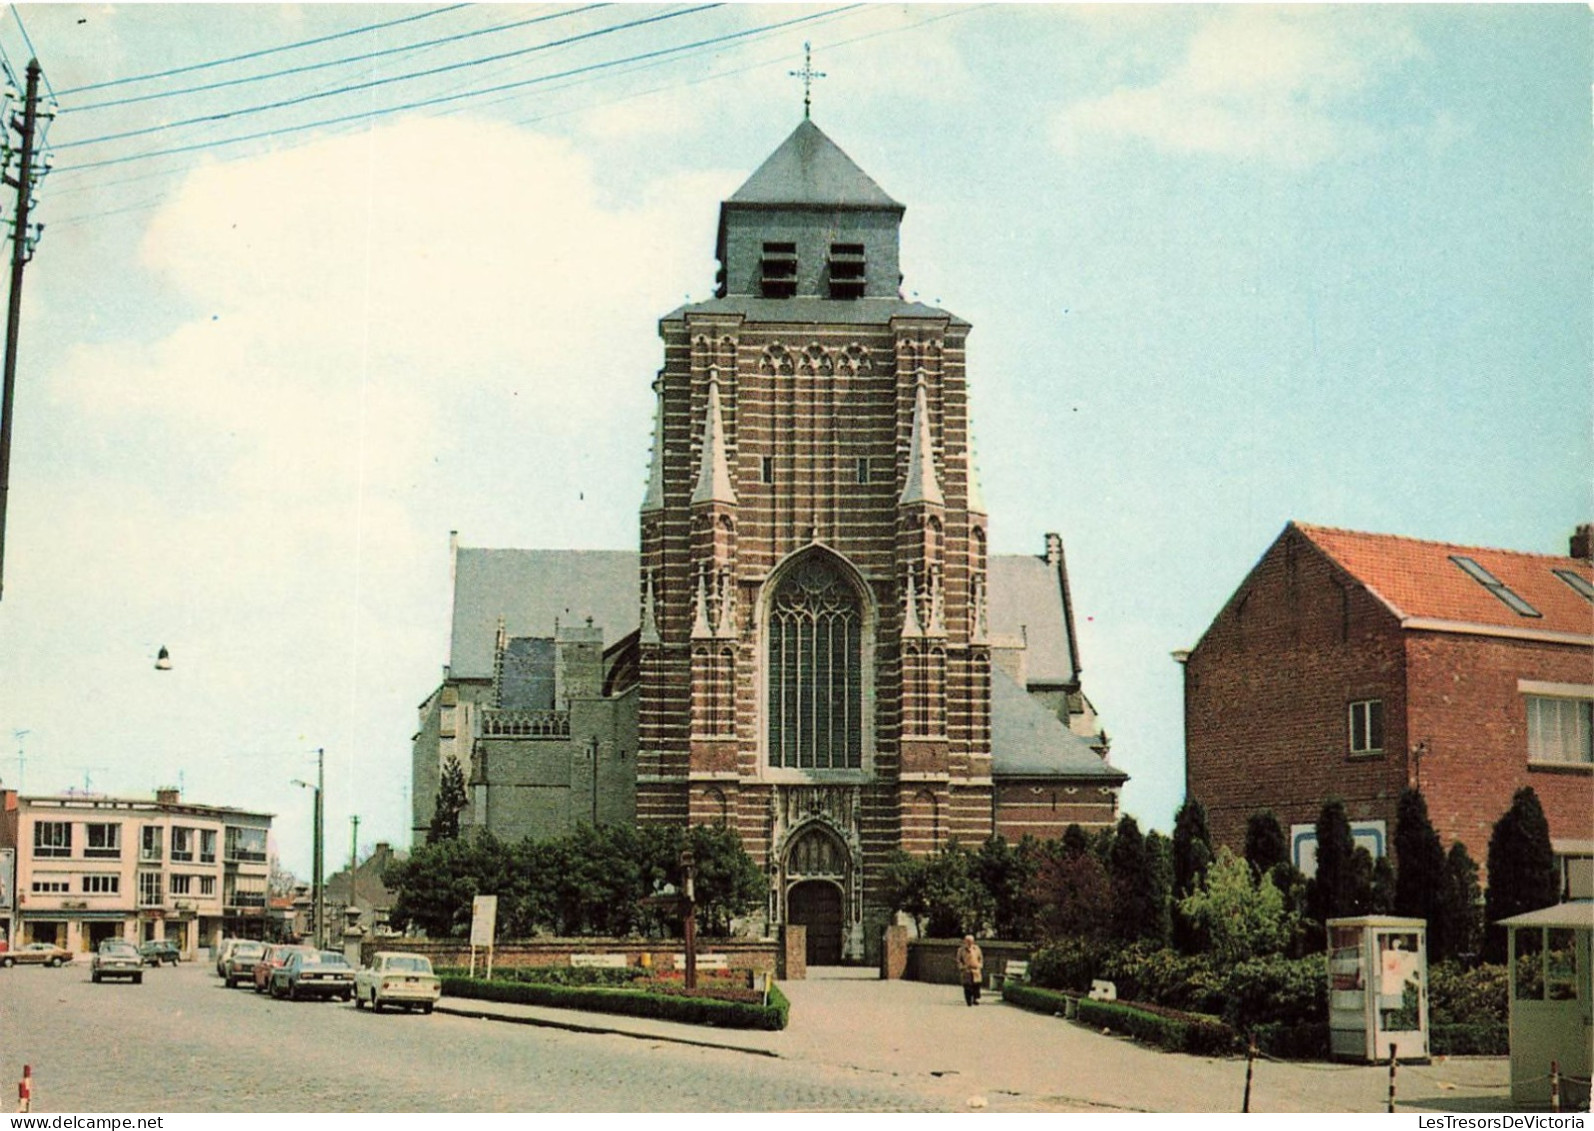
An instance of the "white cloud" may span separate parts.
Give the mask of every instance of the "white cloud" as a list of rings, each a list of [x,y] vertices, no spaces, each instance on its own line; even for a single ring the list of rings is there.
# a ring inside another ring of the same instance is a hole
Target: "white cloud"
[[[1221,8],[1195,30],[1182,61],[1153,84],[1122,86],[1100,97],[1073,103],[1055,117],[1055,139],[1064,150],[1073,150],[1093,136],[1136,138],[1169,151],[1249,158],[1304,168],[1378,143],[1378,129],[1358,115],[1357,100],[1368,94],[1392,69],[1422,54],[1413,34],[1390,13],[1347,8],[1243,7]]]

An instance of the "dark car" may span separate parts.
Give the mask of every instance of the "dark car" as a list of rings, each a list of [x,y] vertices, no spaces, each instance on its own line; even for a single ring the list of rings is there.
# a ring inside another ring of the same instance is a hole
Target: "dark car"
[[[144,962],[137,947],[127,939],[113,938],[101,942],[92,960],[91,979],[95,984],[111,978],[126,978],[137,984],[142,983]]]
[[[243,982],[252,982],[255,964],[263,957],[265,946],[262,942],[250,940],[239,940],[231,949],[223,965],[223,976],[228,987],[233,987]]]
[[[269,990],[273,973],[283,965],[291,954],[297,951],[314,952],[314,947],[296,944],[272,944],[267,946],[261,959],[256,963],[253,976],[255,992],[264,994]]]
[[[181,956],[179,949],[173,943],[163,940],[144,942],[137,948],[145,965],[154,966],[165,964],[176,964],[180,962]]]
[[[270,992],[273,997],[295,1000],[305,997],[338,998],[346,1002],[353,998],[355,969],[336,951],[307,951],[296,951],[288,956],[284,964],[272,973]]]

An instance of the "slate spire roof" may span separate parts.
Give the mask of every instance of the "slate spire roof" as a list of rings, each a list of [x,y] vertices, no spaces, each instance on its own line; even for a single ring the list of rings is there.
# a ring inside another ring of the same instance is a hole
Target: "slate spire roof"
[[[929,429],[926,389],[922,381],[917,385],[906,480],[899,502],[902,506],[923,503],[944,506],[944,497],[940,489],[934,466]]]
[[[775,151],[729,199],[732,204],[813,205],[876,208],[903,210],[904,206],[892,199],[843,151],[810,120],[804,120]]]
[[[717,381],[711,377],[709,384],[698,480],[691,500],[693,504],[716,502],[735,505],[737,500],[731,481],[725,446],[721,407]]]

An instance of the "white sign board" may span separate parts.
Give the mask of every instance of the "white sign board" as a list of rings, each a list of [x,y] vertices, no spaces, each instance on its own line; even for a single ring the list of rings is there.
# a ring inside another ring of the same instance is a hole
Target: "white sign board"
[[[473,900],[473,910],[470,943],[472,947],[493,947],[496,927],[496,915],[497,895],[476,895]]]
[[[1308,879],[1316,877],[1317,847],[1315,824],[1297,824],[1291,826],[1290,833],[1293,863]],[[1365,847],[1375,861],[1386,854],[1386,826],[1383,820],[1350,821],[1353,847]]]

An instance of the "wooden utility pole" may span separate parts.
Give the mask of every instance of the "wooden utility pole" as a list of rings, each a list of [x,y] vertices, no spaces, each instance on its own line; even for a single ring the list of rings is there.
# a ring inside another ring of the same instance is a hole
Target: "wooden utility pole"
[[[3,574],[10,459],[13,433],[14,389],[24,267],[31,257],[33,245],[28,223],[33,183],[34,136],[37,119],[38,85],[42,70],[35,58],[28,63],[25,102],[20,122],[14,115],[7,128],[20,132],[20,161],[17,177],[4,174],[4,183],[16,189],[17,201],[11,232],[12,248],[10,287],[3,376],[3,394],[0,398],[0,595],[3,595]]]

